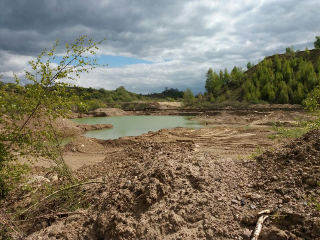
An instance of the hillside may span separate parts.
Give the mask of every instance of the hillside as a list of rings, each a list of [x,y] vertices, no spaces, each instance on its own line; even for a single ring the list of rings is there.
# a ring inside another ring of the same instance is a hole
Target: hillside
[[[307,61],[310,61],[313,65],[315,69],[318,63],[319,65],[320,49],[311,49],[313,50],[299,51],[295,52],[294,55],[297,58],[302,58]],[[264,60],[271,60],[274,62],[277,55],[281,58],[291,59],[292,55],[285,53],[282,54],[276,54],[271,56],[267,56]],[[255,71],[256,73],[257,69],[257,68],[261,62],[259,62],[259,63],[253,66],[244,73],[248,76],[252,76]]]
[[[288,48],[286,54],[277,54],[267,57],[263,60],[250,68],[245,72],[240,68],[234,67],[230,73],[226,70],[218,73],[214,72],[210,68],[207,73],[206,88],[206,98],[211,102],[238,101],[245,102],[258,103],[262,102],[288,104],[301,104],[307,96],[320,82],[320,49],[317,49],[295,52]]]

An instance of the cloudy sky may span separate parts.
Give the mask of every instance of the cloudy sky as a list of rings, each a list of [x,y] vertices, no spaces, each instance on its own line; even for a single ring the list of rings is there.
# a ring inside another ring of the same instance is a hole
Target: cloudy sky
[[[289,46],[298,49],[313,48],[313,43],[316,35],[320,35],[320,0],[314,0],[203,0],[39,0],[0,0],[0,73],[6,81],[11,77],[13,72],[22,73],[27,66],[27,62],[37,56],[42,48],[50,48],[58,38],[62,43],[71,42],[80,35],[86,34],[96,40],[107,39],[100,47],[99,57],[102,62],[109,63],[109,67],[100,67],[79,79],[79,85],[89,87],[112,89],[122,86],[131,91],[144,93],[162,91],[166,86],[182,89],[190,88],[195,92],[203,91],[206,71],[211,67],[216,70],[226,68],[231,69],[234,65],[244,67],[248,61],[256,62],[265,56],[284,51]]]

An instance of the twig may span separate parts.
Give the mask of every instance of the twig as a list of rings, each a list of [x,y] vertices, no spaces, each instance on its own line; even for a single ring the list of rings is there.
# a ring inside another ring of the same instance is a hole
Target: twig
[[[51,120],[49,116],[49,120],[51,131],[53,132],[54,136],[54,140],[55,140],[57,145],[56,146],[57,151],[58,151],[61,162],[56,165],[61,164],[62,164],[62,169],[64,172],[64,174],[67,174],[69,179],[69,180],[73,181],[73,177],[71,172],[64,159],[62,152],[60,143],[58,138],[56,129],[53,126],[52,120]]]
[[[90,181],[92,182],[88,182],[76,184],[63,189],[58,190],[43,198],[39,201],[25,210],[21,213],[18,215],[20,216],[31,210],[33,208],[37,206],[42,202],[51,197],[61,192],[77,187],[84,185],[93,184],[105,184],[105,182],[99,181]]]
[[[56,216],[60,217],[66,215],[66,216],[73,215],[85,215],[84,213],[80,212],[57,212],[59,213],[49,214],[43,215],[31,218],[20,220],[16,220],[12,222],[24,222],[28,221],[42,218],[46,218]]]
[[[270,214],[271,212],[271,210],[264,210],[260,212],[257,214],[261,215],[258,219],[254,232],[253,232],[251,240],[258,240],[258,238],[261,232],[262,228],[262,226],[264,222],[269,216],[270,215],[263,215],[266,214]]]

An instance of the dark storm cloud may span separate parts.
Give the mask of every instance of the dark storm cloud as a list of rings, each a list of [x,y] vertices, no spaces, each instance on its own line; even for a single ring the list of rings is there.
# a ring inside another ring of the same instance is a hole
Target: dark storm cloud
[[[180,47],[181,43],[190,36],[207,36],[210,31],[204,29],[205,19],[203,18],[214,11],[200,5],[190,9],[186,16],[182,16],[186,8],[186,1],[96,1],[34,0],[30,1],[18,0],[1,2],[1,9],[4,9],[0,16],[0,28],[3,32],[0,37],[0,43],[1,49],[5,50],[16,51],[17,53],[28,54],[32,52],[36,53],[36,49],[43,47],[43,42],[51,42],[57,38],[63,41],[70,41],[83,32],[87,33],[94,38],[100,39],[106,37],[111,47],[124,49],[130,53],[147,56],[149,50],[153,52],[155,48],[169,48]],[[220,30],[224,26],[219,26]],[[34,44],[30,44],[32,40]]]
[[[291,46],[297,49],[311,48],[315,35],[320,35],[320,15],[317,11],[320,7],[320,1],[316,0],[297,1],[299,0],[264,1],[250,0],[246,1],[180,0],[163,0],[159,1],[143,0],[136,1],[130,0],[93,0],[89,1],[79,0],[0,0],[0,72],[7,76],[10,71],[22,71],[26,60],[38,54],[42,48],[50,47],[57,38],[62,42],[70,42],[83,33],[97,40],[107,38],[106,42],[100,47],[101,54],[121,55],[150,60],[155,63],[148,66],[142,64],[116,69],[100,69],[80,80],[80,84],[87,86],[91,84],[97,87],[114,88],[120,84],[139,92],[161,90],[163,86],[199,89],[199,85],[203,84],[205,72],[210,66],[217,70],[226,67],[230,69],[234,65],[245,66],[247,61],[257,61],[265,56],[284,51],[286,47]],[[164,63],[165,59],[172,60]]]

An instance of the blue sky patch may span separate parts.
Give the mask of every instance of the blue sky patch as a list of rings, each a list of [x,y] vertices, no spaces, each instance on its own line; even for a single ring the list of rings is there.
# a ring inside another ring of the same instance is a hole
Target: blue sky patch
[[[98,64],[105,65],[112,68],[113,67],[123,67],[128,65],[139,64],[152,64],[153,62],[145,60],[134,58],[121,56],[107,55],[98,55],[96,56]],[[62,59],[62,57],[57,57],[52,61],[54,62],[58,64],[59,64]]]
[[[101,56],[97,56],[97,59],[99,64],[108,65],[108,67],[122,67],[127,65],[138,64],[150,64],[153,62],[140,59],[128,57],[121,56],[107,55],[99,55]]]

